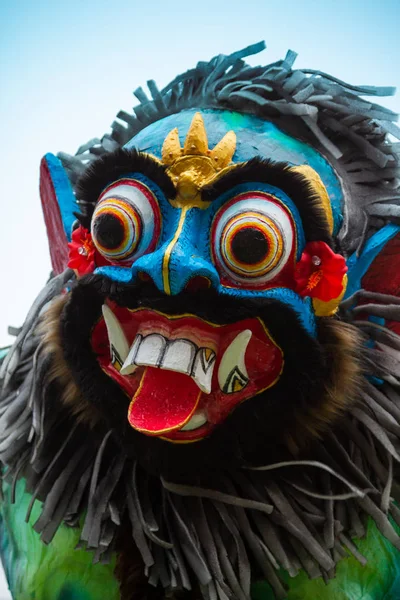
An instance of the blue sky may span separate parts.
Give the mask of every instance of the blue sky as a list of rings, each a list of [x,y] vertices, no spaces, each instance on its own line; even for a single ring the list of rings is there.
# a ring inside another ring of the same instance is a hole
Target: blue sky
[[[5,330],[8,324],[20,325],[33,299],[46,280],[50,269],[46,237],[41,215],[38,192],[39,162],[44,153],[62,150],[72,153],[90,138],[105,133],[119,108],[130,109],[133,101],[132,90],[152,77],[161,86],[200,60],[206,60],[219,53],[229,53],[259,40],[266,39],[267,49],[262,55],[250,59],[251,64],[268,63],[283,57],[288,47],[300,53],[295,66],[324,70],[354,84],[393,85],[400,87],[400,0],[297,0],[217,0],[162,2],[69,0],[68,2],[20,0],[3,0],[0,4],[0,52],[1,192],[0,246],[3,283],[0,316],[0,346],[10,342]],[[381,101],[390,108],[400,112],[400,101],[398,97]]]
[[[200,60],[208,59],[219,53],[229,53],[259,40],[266,39],[267,49],[263,54],[250,59],[251,64],[268,63],[283,57],[288,47],[298,52],[297,66],[324,70],[352,83],[400,86],[400,46],[398,30],[400,3],[396,0],[386,0],[380,5],[372,0],[309,0],[284,2],[265,0],[215,0],[163,2],[69,0],[65,3],[52,1],[8,0],[0,4],[0,86],[1,154],[2,176],[0,180],[3,217],[0,221],[0,246],[3,257],[2,265],[3,289],[0,317],[0,346],[10,342],[6,332],[8,323],[18,326],[47,277],[50,266],[38,195],[38,173],[42,154],[63,150],[73,154],[80,144],[106,132],[119,108],[130,109],[133,103],[132,90],[152,77],[161,86]],[[388,107],[400,111],[399,97],[383,101]]]
[[[38,195],[38,172],[41,155],[62,150],[72,153],[89,138],[102,135],[108,128],[119,108],[130,109],[133,103],[132,90],[152,77],[161,86],[200,60],[208,59],[219,53],[229,53],[261,39],[267,40],[267,51],[250,59],[251,64],[266,63],[282,58],[289,47],[300,54],[295,66],[322,69],[352,83],[400,86],[400,45],[398,31],[400,2],[387,0],[380,7],[373,1],[315,0],[272,2],[265,0],[204,0],[200,3],[176,2],[111,2],[86,0],[62,2],[14,0],[0,3],[0,49],[2,58],[0,69],[0,100],[2,175],[0,180],[3,217],[0,221],[0,242],[4,285],[0,315],[0,345],[8,343],[6,324],[19,325],[34,297],[46,280],[50,266]],[[382,100],[389,108],[400,110],[399,97]]]
[[[52,1],[8,0],[0,4],[0,86],[1,154],[2,176],[0,180],[3,217],[0,221],[0,247],[3,255],[2,274],[4,282],[0,320],[0,345],[8,343],[7,324],[19,325],[34,297],[46,279],[50,268],[38,194],[38,172],[41,155],[62,150],[72,153],[89,138],[102,135],[108,128],[119,108],[130,109],[133,103],[132,90],[152,77],[161,86],[200,60],[208,59],[219,53],[229,53],[261,39],[267,40],[267,51],[249,60],[253,64],[271,62],[283,57],[289,47],[300,54],[295,66],[322,69],[352,83],[400,86],[400,38],[398,32],[400,4],[397,0],[385,0],[380,4],[370,0],[309,0],[284,2],[265,0],[203,0],[197,3],[184,1],[168,2],[71,0],[65,3]],[[399,97],[382,100],[385,105],[399,112],[400,102]]]

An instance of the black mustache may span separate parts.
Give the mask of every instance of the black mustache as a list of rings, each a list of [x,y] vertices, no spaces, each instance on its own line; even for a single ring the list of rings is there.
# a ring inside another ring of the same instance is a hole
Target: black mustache
[[[215,290],[200,290],[196,292],[192,292],[184,291],[177,295],[171,296],[162,293],[154,286],[151,285],[146,287],[138,286],[138,290],[132,291],[135,296],[135,307],[146,307],[166,313],[170,315],[176,315],[188,312],[200,318],[212,321],[219,324],[225,324],[232,323],[245,318],[252,317],[261,310],[265,309],[272,302],[267,299],[246,299],[219,295]]]
[[[286,305],[277,300],[269,298],[240,298],[233,296],[225,296],[218,294],[214,289],[201,290],[194,292],[184,291],[177,295],[169,296],[159,290],[153,283],[143,282],[128,285],[118,283],[99,275],[87,275],[78,281],[72,295],[74,302],[80,297],[86,307],[85,313],[91,323],[95,322],[101,313],[101,305],[107,299],[114,301],[120,306],[132,309],[144,307],[173,316],[188,313],[205,320],[221,325],[235,323],[244,319],[257,317],[262,320],[276,339],[298,335],[311,339],[296,313]]]

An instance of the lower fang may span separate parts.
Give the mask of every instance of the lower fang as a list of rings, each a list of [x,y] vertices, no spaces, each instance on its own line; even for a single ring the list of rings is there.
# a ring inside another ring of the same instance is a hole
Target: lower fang
[[[192,418],[181,428],[181,431],[191,431],[199,428],[205,424],[206,422],[207,424],[207,419],[204,413],[203,412],[199,412],[194,414]]]

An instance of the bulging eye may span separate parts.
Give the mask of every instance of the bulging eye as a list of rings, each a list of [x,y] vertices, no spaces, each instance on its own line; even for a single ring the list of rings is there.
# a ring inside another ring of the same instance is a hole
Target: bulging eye
[[[154,195],[145,185],[138,181],[128,179],[119,181],[106,189],[100,197],[92,217],[91,228],[92,239],[99,252],[109,261],[132,261],[144,254],[153,250],[159,237],[160,231],[160,213],[157,201]]]
[[[221,270],[227,274],[230,278],[239,282],[261,284],[275,278],[287,263],[293,248],[294,229],[293,222],[289,212],[279,201],[270,195],[259,192],[260,193],[243,194],[234,198],[229,204],[222,207],[215,217],[212,232],[214,258]]]

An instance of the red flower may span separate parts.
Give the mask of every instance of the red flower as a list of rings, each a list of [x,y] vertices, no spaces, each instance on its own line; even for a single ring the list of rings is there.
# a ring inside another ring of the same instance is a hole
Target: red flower
[[[69,259],[68,266],[78,272],[78,275],[83,275],[92,272],[95,268],[95,249],[90,232],[82,226],[80,226],[72,232],[72,242],[68,243],[69,251]]]
[[[327,302],[340,296],[343,289],[343,278],[348,269],[343,256],[334,253],[330,247],[324,242],[309,242],[306,245],[302,255],[296,266],[294,277],[297,285],[296,290],[299,295],[312,297]]]

